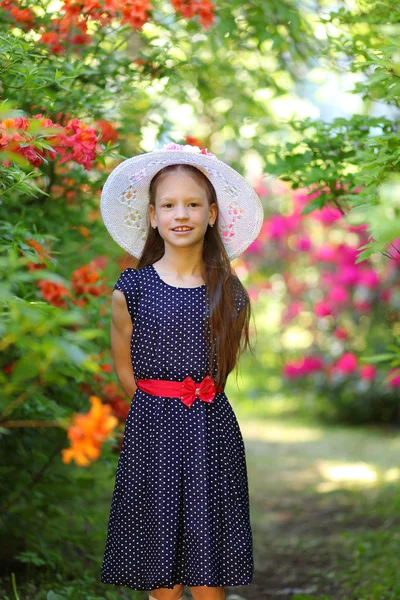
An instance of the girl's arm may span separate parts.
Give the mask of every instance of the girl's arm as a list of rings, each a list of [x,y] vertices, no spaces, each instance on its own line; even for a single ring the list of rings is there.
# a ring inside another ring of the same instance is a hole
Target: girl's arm
[[[133,325],[131,317],[128,311],[127,304],[123,292],[115,289],[112,294],[111,319],[111,349],[112,357],[115,367],[117,376],[121,386],[131,399],[137,388],[135,381],[131,360],[130,347]]]

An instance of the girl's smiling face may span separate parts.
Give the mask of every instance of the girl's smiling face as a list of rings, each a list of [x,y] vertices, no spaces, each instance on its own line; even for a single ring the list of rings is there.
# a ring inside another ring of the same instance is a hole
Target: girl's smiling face
[[[158,182],[156,196],[156,209],[150,203],[150,220],[153,227],[157,225],[159,233],[166,243],[176,246],[182,246],[186,247],[196,245],[203,240],[206,231],[209,224],[214,224],[217,214],[215,202],[210,206],[207,197],[207,193],[203,186],[199,185],[193,177],[181,172],[167,174]],[[178,227],[189,227],[190,231],[182,232],[173,231]]]

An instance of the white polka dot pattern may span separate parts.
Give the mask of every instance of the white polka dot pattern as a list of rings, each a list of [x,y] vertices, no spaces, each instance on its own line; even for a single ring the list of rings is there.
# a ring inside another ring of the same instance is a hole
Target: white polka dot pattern
[[[245,448],[237,418],[224,392],[217,392],[213,403],[206,403],[197,398],[190,409],[178,399],[155,396],[138,389],[134,393],[125,426],[124,438],[118,463],[101,574],[101,582],[129,587],[134,590],[150,590],[162,587],[172,589],[175,584],[190,586],[237,586],[251,584],[254,566]],[[131,341],[131,356],[135,379],[164,379],[180,381],[189,375],[198,383],[208,374],[208,353],[203,330],[203,320],[207,309],[205,285],[189,288],[171,286],[162,280],[151,264],[139,270],[129,268],[122,272],[114,288],[124,293],[134,326]],[[236,299],[238,311],[246,300],[238,288]]]

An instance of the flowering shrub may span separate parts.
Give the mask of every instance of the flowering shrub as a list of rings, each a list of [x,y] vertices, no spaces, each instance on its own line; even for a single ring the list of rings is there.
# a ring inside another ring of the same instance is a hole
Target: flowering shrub
[[[98,0],[64,0],[57,12],[53,12],[51,19],[46,20],[40,17],[31,8],[21,8],[16,0],[1,0],[0,4],[11,23],[15,23],[25,31],[36,30],[40,35],[38,43],[48,47],[52,54],[61,55],[71,50],[79,52],[79,47],[91,45],[94,41],[91,25],[95,23],[102,28],[112,25],[113,21],[119,21],[123,25],[127,25],[134,30],[141,30],[146,22],[151,19],[153,7],[149,0],[109,0],[105,3]],[[207,30],[214,22],[214,5],[211,0],[171,0],[172,5],[177,13],[188,19],[198,18],[200,24]]]
[[[58,155],[62,157],[57,161],[60,165],[70,160],[83,165],[86,170],[91,170],[93,166],[93,161],[102,150],[101,146],[97,143],[99,138],[94,129],[75,118],[64,127],[54,123],[50,118],[45,118],[40,113],[29,119],[25,117],[9,118],[0,122],[0,149],[8,151],[11,155],[16,154],[20,155],[29,161],[33,166],[39,166],[49,158],[54,161]],[[4,167],[10,166],[12,159],[4,160]],[[46,130],[49,130],[49,134],[45,135]]]
[[[315,412],[329,418],[352,422],[375,421],[397,421],[400,407],[399,399],[400,379],[398,369],[384,366],[384,359],[396,358],[385,353],[381,359],[378,354],[386,338],[388,344],[394,333],[393,326],[398,318],[400,310],[398,276],[400,265],[400,252],[392,261],[378,256],[356,263],[361,249],[368,241],[366,225],[355,226],[346,222],[341,211],[334,207],[324,207],[307,214],[305,207],[319,197],[322,191],[292,190],[277,181],[279,199],[285,206],[285,214],[274,212],[266,219],[259,240],[248,249],[247,270],[253,270],[252,261],[280,274],[284,285],[280,298],[282,305],[279,334],[290,336],[291,331],[304,334],[305,346],[293,350],[280,341],[283,361],[282,375],[289,389],[296,389],[300,395],[307,389],[315,395]],[[262,195],[270,194],[269,189],[258,186],[258,192]],[[400,249],[400,238],[394,246]]]

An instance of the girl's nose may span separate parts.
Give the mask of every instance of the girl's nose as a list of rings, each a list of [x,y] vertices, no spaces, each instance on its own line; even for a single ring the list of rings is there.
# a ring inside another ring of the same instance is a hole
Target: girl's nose
[[[175,217],[178,218],[186,218],[188,215],[187,208],[183,207],[177,207],[175,214]]]

